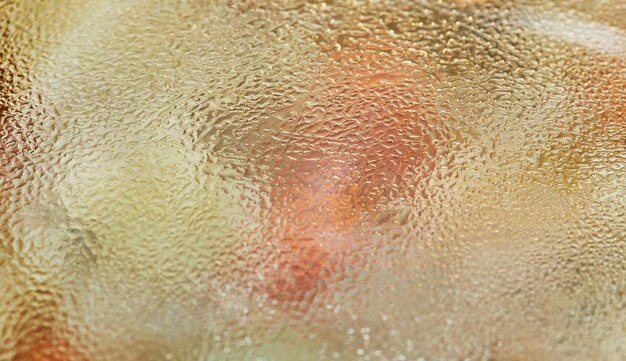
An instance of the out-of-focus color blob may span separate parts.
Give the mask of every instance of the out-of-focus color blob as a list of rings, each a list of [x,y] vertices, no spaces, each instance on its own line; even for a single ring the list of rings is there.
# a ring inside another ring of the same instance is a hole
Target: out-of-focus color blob
[[[415,186],[426,179],[433,170],[437,154],[446,152],[445,126],[439,119],[431,97],[434,90],[431,77],[420,66],[395,60],[386,55],[342,51],[330,60],[329,69],[322,72],[322,78],[331,79],[306,100],[313,106],[302,105],[296,112],[293,107],[279,111],[284,117],[283,124],[268,125],[277,132],[272,136],[282,138],[286,147],[281,157],[283,163],[271,175],[268,209],[270,228],[267,240],[279,239],[286,252],[285,259],[276,263],[278,268],[270,269],[266,278],[275,279],[269,294],[301,302],[308,291],[317,291],[321,283],[335,275],[345,277],[336,264],[358,253],[356,248],[370,248],[371,230],[379,207],[391,201],[414,197]],[[300,134],[284,133],[290,127]],[[437,148],[433,139],[439,141]]]
[[[626,9],[620,1],[492,1],[488,0],[412,1],[186,1],[12,0],[0,2],[0,361],[279,360],[487,360],[492,361],[623,360],[626,353]]]

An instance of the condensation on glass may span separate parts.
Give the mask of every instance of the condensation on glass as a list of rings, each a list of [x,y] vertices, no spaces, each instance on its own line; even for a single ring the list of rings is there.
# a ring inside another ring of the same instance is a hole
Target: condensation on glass
[[[619,0],[597,1],[202,1],[4,0],[0,2],[0,360],[20,361],[175,360],[407,360],[411,361],[462,360],[623,360],[626,353],[626,128],[625,116],[626,8]]]

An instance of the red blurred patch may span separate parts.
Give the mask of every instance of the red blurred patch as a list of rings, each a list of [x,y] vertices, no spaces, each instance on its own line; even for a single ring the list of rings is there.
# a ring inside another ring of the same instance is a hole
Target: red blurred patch
[[[41,327],[29,334],[29,337],[23,338],[18,342],[16,349],[21,351],[14,357],[12,361],[80,361],[87,359],[76,348],[72,346],[68,340],[50,328],[45,327]]]
[[[288,121],[297,123],[295,129],[306,129],[307,134],[294,142],[285,142],[284,154],[272,175],[267,234],[279,250],[275,269],[266,270],[266,283],[262,290],[272,298],[284,302],[298,302],[323,292],[351,256],[351,251],[365,243],[367,236],[367,226],[379,206],[399,197],[410,197],[412,190],[407,184],[416,182],[429,175],[435,164],[437,154],[446,153],[432,141],[446,133],[438,117],[432,94],[437,77],[431,75],[415,63],[404,61],[376,53],[348,52],[330,62],[312,106]]]

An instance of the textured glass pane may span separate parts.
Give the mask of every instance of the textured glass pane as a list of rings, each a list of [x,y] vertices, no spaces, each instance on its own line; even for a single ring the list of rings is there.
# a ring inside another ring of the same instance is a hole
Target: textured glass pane
[[[626,353],[626,8],[622,1],[499,1],[477,0],[435,1],[282,1],[0,0],[0,361],[192,360],[283,361],[311,360],[486,361],[624,360]]]

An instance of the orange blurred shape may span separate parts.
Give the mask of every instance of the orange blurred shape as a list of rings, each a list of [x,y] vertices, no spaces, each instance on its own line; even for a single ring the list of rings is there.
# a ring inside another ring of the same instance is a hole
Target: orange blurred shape
[[[12,361],[81,361],[87,360],[83,356],[77,349],[73,347],[67,339],[57,336],[50,328],[41,328],[34,332],[32,337],[23,338],[17,345],[18,354],[14,357]]]
[[[437,119],[432,94],[433,79],[416,64],[376,53],[349,52],[334,55],[323,78],[333,80],[324,85],[318,96],[319,108],[325,111],[312,122],[327,122],[330,130],[325,140],[314,139],[301,141],[289,149],[280,170],[274,174],[271,184],[268,234],[278,241],[279,254],[276,270],[266,278],[270,280],[263,290],[269,297],[285,302],[299,302],[324,290],[330,278],[349,255],[349,251],[363,241],[368,218],[378,206],[393,199],[406,190],[402,183],[406,177],[414,182],[427,175],[432,168],[437,151],[432,141],[431,129],[442,129]],[[301,116],[293,121],[306,124],[311,119]]]

